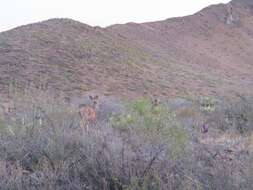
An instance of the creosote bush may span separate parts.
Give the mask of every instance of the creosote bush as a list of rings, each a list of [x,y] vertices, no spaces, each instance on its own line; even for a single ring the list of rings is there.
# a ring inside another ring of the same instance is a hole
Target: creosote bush
[[[145,142],[145,141],[157,143],[161,143],[164,147],[166,151],[165,152],[169,154],[170,158],[177,157],[187,149],[188,135],[185,129],[176,121],[175,116],[168,108],[162,105],[156,106],[154,107],[151,102],[147,99],[143,98],[130,102],[127,109],[126,113],[115,118],[111,118],[111,124],[113,127],[122,131],[135,133],[141,139]]]

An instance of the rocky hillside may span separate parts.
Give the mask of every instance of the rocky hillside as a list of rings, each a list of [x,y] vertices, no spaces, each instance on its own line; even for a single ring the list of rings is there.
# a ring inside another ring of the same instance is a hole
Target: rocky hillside
[[[55,19],[19,27],[12,30],[0,33],[0,93],[5,95],[11,92],[13,88],[22,89],[36,88],[76,96],[92,90],[99,91],[103,93],[130,97],[148,94],[155,94],[166,97],[177,96],[207,95],[222,96],[229,96],[237,94],[252,94],[253,80],[253,4],[251,0],[234,0],[230,3],[210,6],[191,16],[170,19],[162,21],[141,24],[131,23],[120,25],[115,25],[105,28],[93,27],[68,19]]]

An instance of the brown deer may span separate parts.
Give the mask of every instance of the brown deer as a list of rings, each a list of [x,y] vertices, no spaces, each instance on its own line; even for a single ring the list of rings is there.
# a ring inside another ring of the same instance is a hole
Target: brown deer
[[[88,132],[89,131],[89,127],[95,124],[96,124],[97,116],[97,112],[99,105],[99,96],[97,95],[93,96],[89,96],[90,103],[89,104],[91,105],[87,105],[81,104],[79,107],[79,114],[81,118],[80,125],[80,126]]]

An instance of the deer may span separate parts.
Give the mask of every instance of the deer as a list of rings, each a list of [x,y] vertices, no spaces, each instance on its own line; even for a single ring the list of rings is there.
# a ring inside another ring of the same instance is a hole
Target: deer
[[[6,125],[9,126],[11,121],[14,121],[15,119],[14,114],[15,116],[15,110],[16,108],[13,101],[9,100],[8,100],[6,101],[5,101],[1,103],[0,104],[0,119],[3,119]],[[10,131],[10,132],[14,133],[11,131]]]
[[[93,96],[89,96],[90,103],[89,104],[91,105],[85,105],[83,104],[79,105],[79,113],[81,120],[80,119],[80,124],[81,128],[85,129],[88,133],[89,131],[89,127],[95,124],[97,119],[97,113],[99,105],[99,96],[97,95]]]
[[[158,107],[161,103],[159,99],[157,98],[156,98],[152,100],[152,108]]]
[[[1,106],[3,113],[8,115],[9,114],[13,113],[13,112],[15,108],[13,102],[3,102],[1,105]]]
[[[151,105],[151,109],[153,113],[157,113],[161,104],[161,102],[158,98],[154,98],[153,100],[152,98]]]

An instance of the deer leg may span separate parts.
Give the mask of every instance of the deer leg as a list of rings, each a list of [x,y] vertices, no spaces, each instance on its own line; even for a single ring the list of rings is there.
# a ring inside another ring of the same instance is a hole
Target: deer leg
[[[89,132],[89,122],[87,122],[86,127],[86,132]]]
[[[39,118],[39,125],[42,126],[42,118]]]
[[[22,122],[21,120],[22,125],[25,125],[25,117],[26,116],[22,117]]]

